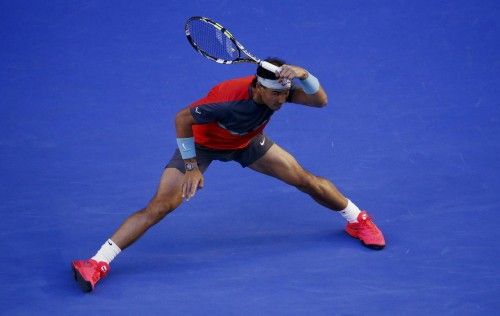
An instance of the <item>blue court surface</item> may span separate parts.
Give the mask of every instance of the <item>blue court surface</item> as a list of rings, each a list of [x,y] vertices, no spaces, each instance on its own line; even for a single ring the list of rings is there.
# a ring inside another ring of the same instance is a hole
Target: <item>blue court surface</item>
[[[0,212],[0,315],[279,315],[498,315],[500,309],[499,230],[500,190],[500,1],[165,1],[90,1],[2,1],[0,7]],[[265,132],[313,173],[328,178],[361,208],[369,210],[386,236],[387,249],[372,252],[344,233],[345,220],[294,188],[233,163],[214,163],[205,175],[206,187],[113,260],[110,273],[91,294],[82,293],[72,278],[70,260],[91,257],[129,214],[145,206],[155,191],[164,166],[175,149],[174,117],[177,111],[204,95],[211,87],[222,80],[254,73],[253,64],[218,65],[193,52],[183,33],[184,20],[193,15],[208,16],[226,26],[252,52],[260,57],[279,56],[291,64],[301,65],[317,76],[329,95],[329,105],[321,110],[289,104],[275,114]]]

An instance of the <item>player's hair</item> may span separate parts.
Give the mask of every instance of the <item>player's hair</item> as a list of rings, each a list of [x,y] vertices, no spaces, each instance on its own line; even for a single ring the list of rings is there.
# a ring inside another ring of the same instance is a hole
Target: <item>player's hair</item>
[[[272,72],[263,68],[262,66],[258,66],[256,72],[257,76],[268,79],[275,80],[277,79],[276,75]],[[269,57],[264,60],[279,67],[287,63],[283,60],[279,58],[273,57]],[[257,82],[256,78],[252,81],[252,86],[255,87]]]
[[[257,75],[263,78],[274,80],[278,79],[277,78],[276,75],[272,72],[263,68],[262,66],[258,66],[257,71]],[[272,58],[267,58],[264,60],[279,67],[286,63],[284,60],[274,57],[270,57]]]

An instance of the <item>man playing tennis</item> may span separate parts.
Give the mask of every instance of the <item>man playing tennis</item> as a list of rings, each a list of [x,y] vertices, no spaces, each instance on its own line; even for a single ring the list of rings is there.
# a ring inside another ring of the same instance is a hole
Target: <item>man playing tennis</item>
[[[334,211],[338,211],[347,221],[346,232],[351,236],[358,239],[367,247],[374,249],[381,249],[386,245],[383,235],[365,211],[361,211],[355,204],[343,196],[329,180],[314,175],[302,168],[294,157],[263,134],[263,130],[273,114],[280,109],[285,102],[289,102],[314,107],[324,107],[327,103],[327,95],[315,77],[303,68],[286,64],[278,59],[268,59],[269,62],[282,68],[275,74],[259,66],[256,75],[225,81],[212,88],[208,95],[178,112],[175,121],[178,148],[164,170],[157,192],[147,206],[128,217],[114,234],[102,246],[92,259],[72,261],[74,276],[84,291],[92,291],[99,280],[109,272],[109,264],[120,251],[128,247],[150,228],[179,206],[183,200],[187,201],[195,196],[197,189],[203,187],[204,181],[203,174],[213,160],[228,161],[236,161],[243,166],[278,179],[308,194],[318,203]],[[301,81],[301,87],[292,83],[293,78]]]

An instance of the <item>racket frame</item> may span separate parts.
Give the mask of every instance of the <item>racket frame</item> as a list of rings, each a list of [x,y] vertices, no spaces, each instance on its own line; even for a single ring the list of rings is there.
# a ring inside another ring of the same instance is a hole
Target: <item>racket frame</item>
[[[220,24],[208,18],[199,16],[193,16],[186,21],[185,28],[185,33],[188,40],[191,46],[199,53],[206,58],[215,62],[223,64],[229,64],[246,62],[251,63],[257,64],[265,69],[274,73],[279,72],[282,68],[265,61],[258,58],[247,50],[231,33],[231,32],[224,27]],[[199,47],[193,39],[189,30],[190,21],[198,20],[211,25],[218,30],[230,40],[233,42],[240,52],[240,57],[242,53],[249,58],[243,58],[239,57],[233,60],[227,60],[219,58],[215,58],[204,51]]]

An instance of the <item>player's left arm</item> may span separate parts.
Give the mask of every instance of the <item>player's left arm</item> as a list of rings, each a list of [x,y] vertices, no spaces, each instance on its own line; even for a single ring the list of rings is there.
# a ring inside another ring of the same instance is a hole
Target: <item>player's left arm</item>
[[[327,105],[328,99],[327,95],[322,86],[320,85],[318,80],[305,69],[301,67],[292,65],[286,65],[286,64],[282,66],[279,74],[279,78],[292,80],[295,78],[300,79],[304,88],[295,88],[289,102],[315,107],[323,107]]]

